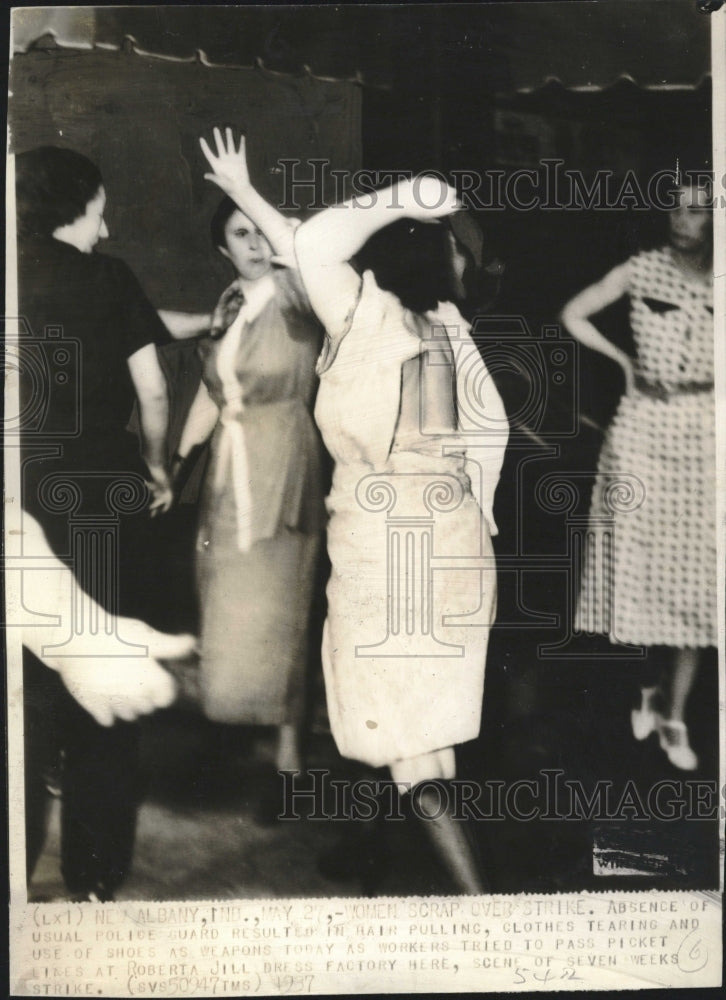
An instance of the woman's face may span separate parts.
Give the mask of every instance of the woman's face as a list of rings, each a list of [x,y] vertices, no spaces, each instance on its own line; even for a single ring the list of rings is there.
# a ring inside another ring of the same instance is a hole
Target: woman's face
[[[230,217],[224,227],[225,245],[219,248],[221,253],[230,260],[241,278],[252,281],[263,277],[271,268],[272,249],[267,240],[246,215],[237,209]]]
[[[679,188],[677,207],[671,210],[669,218],[670,242],[675,249],[684,253],[699,253],[707,247],[710,238],[711,210],[707,193],[703,188],[689,185]]]
[[[100,239],[108,238],[109,234],[104,218],[104,214],[106,202],[106,193],[102,185],[96,194],[87,204],[85,212],[71,223],[61,227],[53,233],[56,238],[73,246],[84,253],[91,253]]]

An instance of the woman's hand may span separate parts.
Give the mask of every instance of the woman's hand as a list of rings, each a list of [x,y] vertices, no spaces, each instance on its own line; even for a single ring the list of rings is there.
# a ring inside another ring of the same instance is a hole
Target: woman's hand
[[[174,493],[171,477],[165,467],[149,465],[151,479],[147,484],[151,494],[151,500],[149,506],[149,513],[151,517],[168,512],[174,502]]]
[[[455,189],[436,176],[423,174],[402,182],[393,189],[394,195],[403,206],[409,217],[421,222],[432,222],[460,210],[462,206],[457,196]]]
[[[223,190],[266,238],[277,257],[289,264],[294,259],[293,228],[285,217],[256,191],[250,179],[246,156],[246,141],[244,135],[240,136],[239,147],[235,146],[232,129],[226,127],[224,140],[219,128],[214,127],[213,133],[216,152],[212,150],[204,138],[200,138],[201,149],[213,172],[203,176]]]
[[[59,658],[57,669],[69,693],[100,725],[111,726],[115,720],[133,721],[140,716],[169,706],[176,696],[176,685],[171,675],[158,661],[189,658],[195,651],[196,641],[192,635],[172,635],[159,632],[138,619],[118,618],[118,637],[128,642],[147,649],[142,655],[118,657],[118,639],[115,635],[109,639],[109,656],[107,660],[98,652],[97,637],[94,646],[94,656]]]
[[[224,140],[219,128],[215,126],[213,133],[216,149],[215,154],[203,137],[199,140],[202,151],[213,172],[204,174],[204,178],[214,183],[223,190],[226,194],[234,199],[235,194],[247,189],[251,186],[246,157],[246,143],[244,135],[240,135],[239,148],[235,147],[232,128],[226,127]]]

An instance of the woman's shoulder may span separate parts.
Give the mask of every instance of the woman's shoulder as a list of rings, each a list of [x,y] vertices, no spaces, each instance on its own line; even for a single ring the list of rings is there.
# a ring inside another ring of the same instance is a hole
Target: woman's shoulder
[[[373,271],[368,269],[362,272],[361,276],[359,293],[355,304],[356,312],[364,312],[372,316],[380,316],[381,320],[385,318],[399,320],[407,326],[411,324],[407,320],[408,311],[394,293],[380,286]]]
[[[393,363],[402,361],[419,353],[421,340],[416,324],[418,318],[408,313],[395,295],[388,291],[380,288],[372,271],[366,270],[361,274],[357,292],[339,331],[328,331],[330,342],[328,347],[324,348],[318,368],[319,375],[331,368],[339,355],[338,367],[369,365],[388,367]]]
[[[654,289],[660,288],[663,292],[679,282],[678,271],[673,261],[670,250],[666,245],[642,251],[632,256],[627,262],[630,291],[633,295],[652,295]]]
[[[45,241],[29,242],[23,245],[19,258],[19,277],[24,288],[37,287],[45,297],[54,296],[65,300],[81,295],[89,304],[93,302],[115,304],[124,298],[134,278],[129,268],[121,259],[102,253],[84,253],[74,247],[57,240],[52,239]]]
[[[368,330],[376,328],[389,339],[394,338],[402,342],[420,342],[426,339],[429,324],[426,316],[416,313],[405,307],[394,293],[379,286],[373,271],[365,270],[362,275],[359,295],[355,308],[355,316],[358,323]]]
[[[631,272],[635,274],[652,272],[655,269],[662,269],[671,265],[671,259],[668,247],[661,246],[653,248],[638,251],[627,259],[626,263]]]
[[[96,280],[102,283],[106,282],[114,286],[122,292],[131,286],[138,287],[138,280],[134,272],[127,262],[121,258],[104,252],[94,252],[81,255],[86,258],[86,267],[94,276]]]

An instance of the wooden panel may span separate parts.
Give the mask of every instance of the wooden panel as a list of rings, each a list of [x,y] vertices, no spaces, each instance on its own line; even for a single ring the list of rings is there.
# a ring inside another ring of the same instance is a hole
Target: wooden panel
[[[153,302],[160,307],[208,310],[231,275],[226,264],[214,253],[209,240],[209,219],[221,195],[202,178],[206,166],[196,139],[218,123],[246,131],[252,179],[266,196],[281,205],[285,175],[277,164],[281,158],[326,159],[338,170],[353,171],[360,166],[360,90],[355,84],[281,75],[258,69],[208,67],[196,61],[184,62],[141,56],[132,51],[68,50],[49,48],[15,56],[11,70],[10,126],[14,153],[48,143],[76,148],[100,165],[108,195],[107,220],[111,234],[103,249],[124,258],[139,276]],[[299,189],[302,205],[310,201],[311,190]]]

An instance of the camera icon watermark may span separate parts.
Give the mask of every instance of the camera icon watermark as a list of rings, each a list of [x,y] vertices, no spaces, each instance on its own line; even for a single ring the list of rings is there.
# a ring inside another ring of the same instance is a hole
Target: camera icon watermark
[[[14,591],[17,595],[16,606],[8,607],[6,626],[48,634],[48,643],[43,642],[42,655],[55,659],[147,656],[147,646],[127,641],[118,634],[121,586],[121,518],[143,512],[148,503],[148,487],[143,478],[135,473],[74,472],[52,473],[40,480],[34,506],[52,517],[65,520],[66,545],[51,558],[36,552],[33,546],[34,532],[29,532],[30,544],[24,545],[23,512],[18,530],[7,547],[2,561],[3,573],[15,575]],[[30,595],[37,594],[39,585],[46,587],[44,611],[38,612]],[[59,573],[72,573],[74,584],[65,591],[59,590]],[[84,510],[84,501],[93,496],[92,510]],[[32,578],[32,574],[43,574],[39,581]]]
[[[47,325],[39,334],[32,331],[25,317],[5,317],[5,363],[6,409],[2,426],[9,444],[22,436],[23,442],[31,444],[60,442],[79,437],[82,426],[81,380],[82,368],[81,342],[77,339],[65,336],[62,326]]]
[[[507,405],[511,433],[531,432],[549,439],[566,439],[576,436],[580,427],[579,360],[579,345],[556,324],[545,325],[535,335],[522,315],[498,316],[476,316],[472,326],[472,335],[484,350],[488,374],[497,381],[507,384],[508,394]],[[476,411],[476,397],[462,400],[463,407]]]

